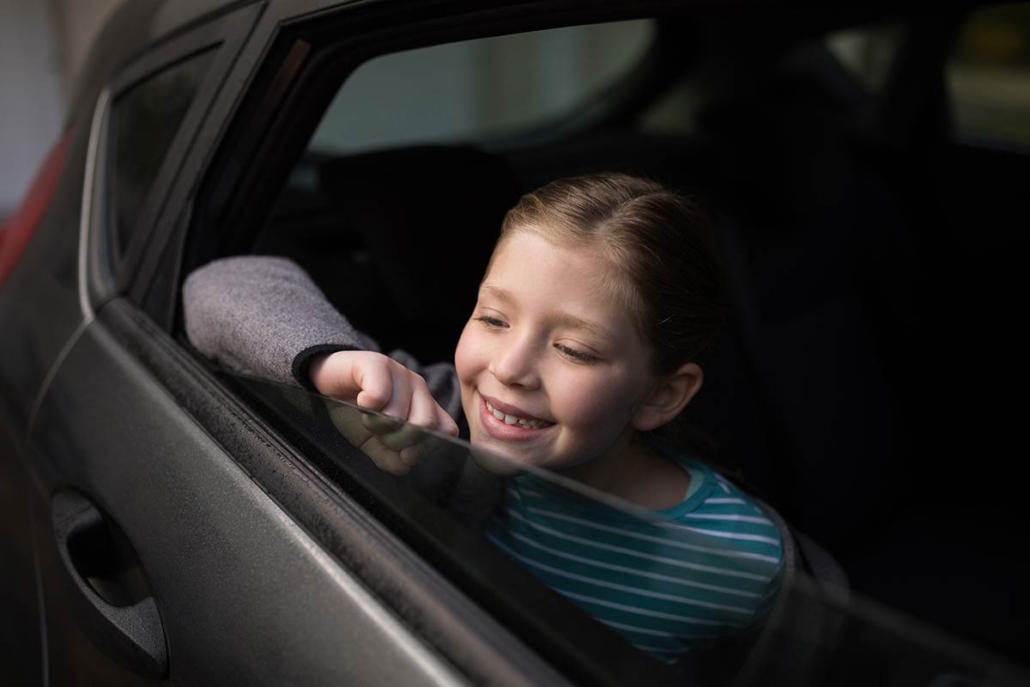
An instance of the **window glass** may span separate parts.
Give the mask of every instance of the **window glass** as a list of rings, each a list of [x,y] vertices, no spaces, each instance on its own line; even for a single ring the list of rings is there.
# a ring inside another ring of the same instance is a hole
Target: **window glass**
[[[111,189],[113,214],[112,224],[116,257],[123,255],[136,228],[144,203],[169,148],[210,65],[215,51],[208,50],[176,64],[134,86],[115,101],[113,109],[114,172]]]
[[[640,675],[642,683],[718,685],[813,684],[851,682],[857,674],[870,683],[904,681],[918,673],[930,684],[1025,685],[1025,669],[836,584],[826,572],[817,580],[783,562],[776,547],[761,543],[776,529],[769,512],[750,506],[731,521],[716,517],[679,519],[644,509],[545,468],[326,397],[252,377],[233,375],[229,380],[273,411],[278,422],[286,422],[295,441],[321,447],[321,454],[373,493],[377,514],[395,507],[434,532],[466,566],[475,560],[480,572],[500,571],[510,561],[637,648],[637,668],[654,663],[655,671]],[[683,464],[701,478],[687,500],[707,501],[709,510],[728,510],[747,498],[729,479],[688,459]],[[421,458],[402,476],[389,472],[397,464],[378,437],[404,437],[402,445],[419,447]],[[500,593],[515,593],[500,576],[493,582]],[[475,540],[458,535],[455,528],[476,534]],[[748,541],[746,548],[731,539],[733,534]],[[736,609],[750,607],[746,620]]]
[[[946,69],[946,81],[951,101],[955,131],[961,136],[998,142],[1030,145],[1030,3],[1021,3],[977,10],[966,19]]]
[[[521,568],[637,648],[645,659],[668,665],[682,665],[691,655],[706,652],[723,640],[750,643],[767,618],[778,597],[783,571],[781,547],[776,524],[724,477],[685,454],[679,460],[694,482],[681,501],[663,512],[645,508],[543,466],[557,455],[527,449],[524,455],[500,454],[479,440],[474,443],[422,429],[335,399],[245,376],[234,376],[232,380],[263,399],[295,431],[325,448],[335,465],[365,481],[380,501],[377,506],[400,509],[453,542],[458,538],[445,529],[458,527],[477,536],[482,546],[463,555],[518,562]],[[400,449],[417,449],[419,457],[410,471],[401,468]],[[431,514],[429,503],[440,510]]]
[[[624,75],[641,60],[655,33],[651,19],[548,30],[441,45],[378,57],[360,66],[348,79],[322,121],[311,144],[312,150],[342,153],[423,142],[473,142],[538,126],[569,112]]]
[[[467,322],[505,211],[538,181],[569,174],[570,160],[583,169],[639,165],[647,152],[655,153],[653,161],[693,167],[715,177],[692,149],[681,156],[671,136],[658,139],[649,152],[637,131],[605,130],[596,135],[484,150],[474,144],[537,127],[592,103],[590,97],[636,65],[653,36],[650,22],[566,29],[452,44],[381,57],[360,68],[344,83],[254,243],[241,250],[288,257],[300,264],[339,311],[388,350],[404,348],[424,362],[453,361],[458,334]],[[255,404],[323,470],[425,556],[452,576],[515,569],[540,582],[635,647],[648,662],[681,664],[736,639],[737,659],[760,647],[767,663],[786,673],[793,667],[776,661],[811,660],[830,651],[860,663],[872,648],[893,642],[872,629],[866,638],[850,635],[851,645],[837,643],[843,617],[863,609],[821,595],[820,586],[795,587],[775,549],[735,550],[721,525],[739,523],[743,541],[774,549],[778,529],[772,509],[730,513],[730,520],[702,516],[696,528],[653,516],[543,469],[506,471],[513,462],[469,443],[394,424],[395,431],[425,442],[425,455],[409,473],[399,477],[382,468],[385,459],[365,451],[371,414],[297,389],[240,378]],[[883,89],[901,35],[894,28],[879,27],[832,35],[813,52],[823,67],[829,50],[871,93]],[[689,141],[687,126],[704,93],[682,92],[642,125]],[[703,469],[692,483],[726,491],[712,497],[714,506],[751,506],[731,482]],[[522,608],[519,587],[496,578],[496,589]],[[787,131],[807,144],[824,141],[824,127],[808,132]],[[766,131],[749,108],[740,121],[763,137]],[[882,681],[892,668],[864,662],[873,682]],[[948,652],[928,650],[938,673],[950,665]],[[925,636],[899,622],[892,631],[921,643]],[[720,82],[715,71],[711,87],[751,88],[751,80]],[[761,173],[790,169],[785,161],[770,155]],[[782,141],[805,160],[815,146],[793,146],[790,139]],[[742,661],[727,658],[721,667],[732,672]],[[606,55],[587,59],[590,44]],[[697,622],[696,632],[683,632],[683,622]],[[475,474],[471,495],[462,482]],[[656,547],[648,551],[633,548],[642,541]],[[665,550],[691,551],[690,560]],[[765,265],[780,269],[772,252]],[[637,38],[618,41],[620,30]],[[719,163],[732,155],[717,149]],[[506,524],[498,526],[498,503]]]

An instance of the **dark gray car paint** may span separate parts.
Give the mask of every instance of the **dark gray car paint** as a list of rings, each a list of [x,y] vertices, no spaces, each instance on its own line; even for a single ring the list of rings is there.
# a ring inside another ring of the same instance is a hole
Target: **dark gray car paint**
[[[461,676],[437,658],[310,538],[95,320],[74,344],[43,401],[31,437],[34,469],[52,486],[72,486],[89,497],[122,527],[135,547],[161,610],[171,666],[170,679],[177,684],[336,684],[353,681],[392,684],[460,684]],[[50,550],[49,531],[35,522],[36,547]],[[66,654],[65,635],[51,634],[52,653]]]

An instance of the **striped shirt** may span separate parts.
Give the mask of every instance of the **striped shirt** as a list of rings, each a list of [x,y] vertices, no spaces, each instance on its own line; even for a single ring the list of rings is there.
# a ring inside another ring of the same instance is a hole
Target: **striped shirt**
[[[531,474],[509,479],[505,501],[487,528],[487,537],[550,586],[582,607],[586,612],[660,660],[672,663],[692,648],[756,627],[770,608],[779,587],[783,544],[775,524],[739,489],[699,461],[674,456],[693,478],[684,501],[673,508],[652,512],[654,518],[642,519],[586,498]]]

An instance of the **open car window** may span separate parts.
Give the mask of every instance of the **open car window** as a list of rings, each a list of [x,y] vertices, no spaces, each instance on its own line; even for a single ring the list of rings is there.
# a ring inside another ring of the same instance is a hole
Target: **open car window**
[[[705,373],[705,391],[686,409],[713,438],[733,472],[839,559],[855,589],[977,641],[977,629],[1004,621],[1004,604],[988,600],[960,567],[943,576],[932,565],[939,535],[966,555],[987,548],[965,512],[953,509],[951,483],[938,490],[939,456],[956,448],[919,418],[949,416],[926,410],[949,396],[923,373],[936,325],[925,304],[950,302],[922,279],[921,208],[893,205],[915,196],[893,186],[898,163],[856,131],[856,124],[880,126],[864,107],[891,92],[888,75],[905,56],[906,31],[880,23],[829,36],[822,28],[774,63],[767,53],[724,41],[719,54],[748,79],[718,81],[723,63],[717,61],[706,90],[661,109],[667,126],[653,126],[651,100],[641,97],[634,111],[593,130],[562,131],[554,139],[496,148],[482,141],[594,101],[573,99],[502,122],[455,114],[444,93],[460,90],[469,70],[480,76],[464,85],[495,80],[484,97],[510,87],[533,93],[522,104],[543,102],[547,70],[513,74],[509,65],[483,60],[470,70],[416,69],[430,52],[452,61],[473,43],[521,38],[478,38],[491,30],[468,29],[469,41],[424,48],[425,42],[396,43],[399,52],[364,63],[381,71],[362,81],[364,53],[326,52],[304,87],[322,94],[317,107],[290,118],[292,101],[283,106],[278,145],[292,150],[271,164],[253,164],[255,186],[280,172],[281,184],[255,193],[244,183],[238,211],[206,234],[232,236],[198,261],[235,254],[284,256],[302,266],[328,299],[359,330],[374,335],[385,350],[403,348],[425,362],[451,360],[505,214],[521,194],[556,178],[600,169],[643,174],[713,202],[725,215],[720,237],[736,285],[735,324]],[[516,498],[502,481],[483,479],[483,488],[464,490],[482,470],[468,445],[438,437],[439,449],[401,479],[379,469],[332,421],[359,412],[295,388],[233,377],[233,385],[331,481],[537,650],[569,651],[608,667],[632,663],[629,674],[670,663],[669,646],[620,633],[619,624],[661,633],[667,631],[618,619],[595,620],[583,604],[624,602],[582,591],[597,580],[552,585],[584,542],[527,544],[520,529],[490,539],[491,505]],[[902,673],[911,655],[928,684],[951,684],[972,675],[1008,683],[1014,674],[1001,660],[853,597],[843,599],[792,570],[785,554],[778,594],[757,601],[738,641],[716,641],[701,672],[717,684],[742,670],[757,684],[818,684],[824,675],[801,675],[814,664],[874,683]],[[551,473],[525,479],[647,529],[661,524],[597,495],[570,489]],[[656,614],[678,615],[683,593],[650,589]],[[638,43],[608,42],[625,70],[647,45],[649,28]],[[951,582],[971,592],[955,600]],[[683,682],[679,667],[662,679]],[[747,604],[710,602],[747,611]],[[692,76],[695,64],[676,64]],[[773,519],[770,511],[745,517]]]

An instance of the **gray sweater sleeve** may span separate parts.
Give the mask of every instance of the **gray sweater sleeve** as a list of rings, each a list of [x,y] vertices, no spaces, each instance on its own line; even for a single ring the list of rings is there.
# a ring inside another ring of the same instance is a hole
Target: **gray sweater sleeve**
[[[191,273],[182,287],[186,333],[191,344],[203,355],[231,371],[311,388],[307,373],[308,363],[315,354],[337,350],[380,350],[375,341],[357,330],[329,302],[307,274],[295,262],[279,257],[240,256],[213,261]],[[461,412],[459,388],[453,366],[448,364],[422,366],[410,354],[396,350],[389,355],[425,378],[434,397],[451,416],[457,418]]]

